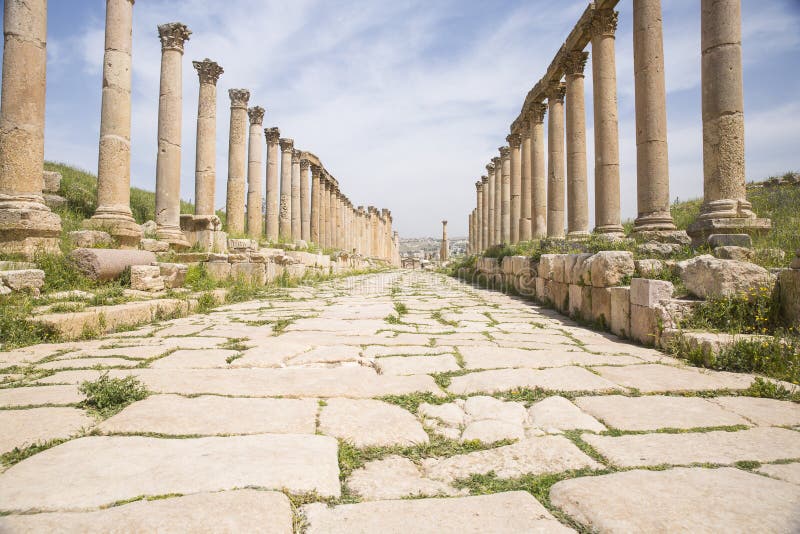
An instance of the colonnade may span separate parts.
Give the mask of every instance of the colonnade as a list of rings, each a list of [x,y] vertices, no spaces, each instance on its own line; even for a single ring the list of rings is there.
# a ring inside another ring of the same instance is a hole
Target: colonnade
[[[519,116],[512,122],[506,145],[500,148],[476,186],[476,204],[469,216],[469,252],[478,254],[493,246],[543,238],[586,239],[592,232],[612,239],[624,236],[620,210],[620,178],[615,36],[618,23],[617,0],[600,0],[590,3],[541,78],[527,94]],[[634,222],[633,236],[646,240],[685,243],[703,244],[711,234],[760,232],[771,228],[770,220],[758,218],[745,198],[744,143],[741,43],[741,0],[701,0],[701,46],[704,201],[699,215],[687,233],[677,231],[670,210],[665,81],[661,0],[632,0],[632,15],[635,98],[637,193],[638,215]],[[591,50],[594,127],[594,227],[590,229],[587,167],[584,71],[589,55]],[[548,116],[546,149],[544,118]]]

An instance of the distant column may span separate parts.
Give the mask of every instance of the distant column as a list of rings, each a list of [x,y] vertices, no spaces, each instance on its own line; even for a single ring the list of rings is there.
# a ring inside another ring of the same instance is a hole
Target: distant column
[[[510,244],[517,244],[520,239],[521,192],[521,176],[522,172],[521,163],[521,145],[522,139],[520,134],[513,133],[507,137],[510,147]]]
[[[495,176],[495,166],[493,162],[485,166],[488,174],[487,193],[488,199],[487,216],[487,233],[486,248],[492,247],[495,243],[495,193],[496,189]]]
[[[498,157],[493,158],[495,178],[495,194],[494,205],[495,211],[494,244],[499,245],[503,244],[502,231],[503,212],[502,207],[503,196],[502,189],[502,159]]]
[[[501,243],[510,245],[511,241],[510,225],[511,227],[511,174],[510,147],[500,147],[502,175],[502,199],[501,208],[502,216],[501,239]]]
[[[475,183],[476,191],[476,214],[473,223],[474,227],[473,231],[474,235],[473,244],[473,254],[483,250],[482,235],[482,221],[484,208],[483,203],[483,182],[480,180]]]
[[[279,240],[280,185],[279,176],[279,162],[280,160],[279,149],[280,132],[278,127],[272,127],[264,130],[267,146],[266,192],[265,234],[268,240],[275,243]]]
[[[301,211],[300,188],[300,151],[295,149],[292,153],[291,184],[291,233],[293,242],[301,239],[302,228],[301,227]]]
[[[328,214],[329,182],[327,179],[324,169],[321,169],[320,178],[320,205],[319,218],[320,246],[324,248],[329,248],[329,238],[327,220]]]
[[[281,138],[279,142],[281,150],[281,184],[279,214],[279,238],[281,241],[288,242],[292,240],[291,210],[292,164],[292,156],[294,141],[288,138]]]
[[[244,213],[245,191],[245,180],[247,153],[246,137],[247,133],[247,106],[250,96],[250,91],[243,89],[229,89],[229,97],[231,101],[229,136],[228,173],[226,204],[226,213],[227,229],[229,233],[236,234],[244,233],[245,218]]]
[[[637,160],[637,190],[638,216],[634,223],[634,232],[653,231],[670,231],[676,229],[670,213],[666,103],[661,4],[661,0],[633,0],[633,37]]]
[[[330,238],[330,248],[339,249],[337,215],[338,193],[337,185],[333,184],[330,190],[329,218]]]
[[[260,239],[262,232],[262,197],[261,184],[263,179],[262,152],[262,131],[263,117],[265,112],[264,108],[256,106],[248,110],[250,122],[248,153],[248,179],[247,202],[247,235],[253,239]]]
[[[567,170],[568,230],[567,239],[582,239],[588,237],[588,187],[587,180],[586,157],[585,108],[584,69],[588,56],[587,52],[575,50],[567,53],[562,64],[565,73],[566,83],[566,131],[567,153]]]
[[[449,245],[447,233],[447,221],[443,219],[442,224],[442,239],[440,249],[440,261],[443,262],[448,261],[449,251]]]
[[[184,24],[176,22],[158,26],[162,49],[161,72],[158,123],[158,150],[157,157],[155,213],[158,239],[169,242],[171,247],[179,249],[190,247],[189,243],[180,228],[180,194],[182,103],[182,60],[185,42],[191,33]]]
[[[131,61],[133,0],[106,0],[105,50],[104,58],[97,188],[97,208],[91,219],[84,222],[85,226],[98,228],[111,234],[121,246],[137,247],[142,235],[141,229],[134,219],[130,207],[130,143],[131,121]]]
[[[306,159],[301,159],[300,164],[300,201],[301,223],[301,239],[309,243],[311,240],[311,220],[309,190],[309,177],[310,161]]]
[[[534,103],[529,116],[529,120],[531,135],[531,213],[532,239],[539,239],[547,236],[547,177],[545,167],[545,149],[544,118],[547,108],[544,103]]]
[[[617,12],[612,9],[598,9],[595,13],[588,29],[592,38],[592,76],[594,103],[594,207],[595,233],[620,237],[624,235],[620,215],[619,190],[619,129],[617,107],[617,73],[614,34],[617,29]]]
[[[524,242],[532,240],[532,201],[531,178],[531,138],[529,121],[526,119],[520,127],[521,143],[520,154],[521,164],[520,211],[519,234],[519,240]]]
[[[490,225],[489,212],[491,207],[490,198],[490,191],[489,176],[481,176],[483,208],[481,234],[481,252],[485,251],[490,246],[489,242],[490,238]],[[493,170],[489,175],[494,175]]]
[[[310,241],[318,245],[320,244],[320,226],[319,221],[321,193],[320,192],[320,174],[321,170],[319,166],[311,164],[311,195],[310,218],[309,226],[310,236]]]
[[[216,62],[206,59],[202,61],[194,61],[193,65],[199,75],[199,91],[196,142],[195,189],[195,215],[215,215],[216,151],[216,115],[217,95],[216,84],[223,70]]]
[[[549,154],[548,163],[547,214],[547,237],[558,238],[564,238],[564,199],[565,195],[564,184],[564,102],[565,86],[560,82],[555,82],[550,88],[548,95],[549,114],[548,119],[548,150]]]

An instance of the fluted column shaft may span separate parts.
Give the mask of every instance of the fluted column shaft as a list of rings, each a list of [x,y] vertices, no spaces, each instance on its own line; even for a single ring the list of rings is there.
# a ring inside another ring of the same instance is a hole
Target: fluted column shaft
[[[337,205],[337,199],[338,191],[335,186],[330,191],[329,217],[330,239],[330,244],[331,248],[338,249],[337,217],[336,215]]]
[[[488,175],[488,189],[487,193],[488,195],[487,220],[488,224],[487,233],[486,248],[492,247],[495,243],[495,218],[496,220],[495,208],[496,178],[494,162],[486,166],[486,168]]]
[[[247,235],[253,239],[260,239],[262,232],[262,194],[261,185],[264,178],[262,162],[263,148],[262,127],[265,110],[257,106],[248,110],[250,122],[248,153],[248,178],[247,201]]]
[[[134,220],[130,207],[130,145],[131,123],[131,61],[133,0],[106,0],[105,48],[104,59],[97,188],[97,208],[92,218],[84,222],[86,226],[102,228],[108,232],[123,246],[136,247],[141,239],[141,230]],[[213,84],[210,91],[216,96],[216,90]]]
[[[310,241],[316,244],[320,244],[320,227],[319,223],[320,203],[321,196],[320,193],[320,168],[316,165],[311,165],[311,203],[310,210],[309,233]]]
[[[563,85],[559,83],[548,93],[548,153],[547,222],[547,237],[558,238],[564,237],[564,200],[565,196],[564,181],[564,93],[565,89]]]
[[[193,66],[197,70],[199,78],[199,90],[196,139],[195,190],[195,215],[214,215],[215,211],[216,153],[216,103],[217,97],[216,84],[223,70],[218,64],[207,59],[203,61],[194,61]]]
[[[620,183],[617,91],[615,53],[615,36],[618,14],[610,8],[596,11],[590,26],[592,54],[595,161],[595,225],[594,232],[602,234],[622,235],[620,207]]]
[[[310,162],[307,160],[301,160],[300,167],[300,193],[301,215],[301,238],[307,243],[311,241],[311,212],[309,188],[309,176]]]
[[[172,23],[158,26],[162,47],[158,121],[158,147],[156,169],[156,188],[155,211],[158,238],[168,242],[175,248],[187,248],[189,244],[180,228],[181,129],[182,125],[182,60],[185,42],[191,33],[186,26],[180,23]]]
[[[280,194],[279,217],[279,240],[287,242],[292,240],[292,228],[291,219],[292,203],[291,199],[292,177],[292,156],[294,143],[293,139],[283,138],[279,140],[281,150],[281,165],[280,174],[281,178],[280,183],[281,187]]]
[[[588,191],[586,161],[585,104],[584,72],[585,64],[589,54],[582,51],[571,51],[566,54],[563,64],[566,80],[566,127],[567,163],[568,238],[584,238],[588,236]]]
[[[501,209],[502,215],[501,238],[500,242],[504,244],[511,244],[511,172],[510,147],[500,147],[501,156],[502,180],[502,198]]]
[[[279,199],[280,195],[279,166],[280,157],[279,146],[280,132],[277,127],[272,127],[264,130],[266,139],[267,153],[266,182],[266,198],[265,231],[266,238],[273,243],[279,241],[279,209],[280,203]]]
[[[328,239],[327,217],[328,211],[328,191],[329,183],[322,173],[320,179],[320,191],[319,214],[319,224],[320,238],[319,245],[324,248],[329,248]]]
[[[235,234],[244,233],[245,218],[244,214],[245,180],[246,164],[247,106],[250,95],[249,91],[242,89],[229,89],[229,95],[231,102],[230,117],[227,190],[226,201],[226,216],[228,232]]]
[[[291,234],[293,242],[301,239],[301,234],[302,230],[301,223],[300,177],[300,150],[293,150],[292,155],[291,180]]]
[[[482,231],[481,227],[484,207],[483,202],[483,185],[482,181],[478,181],[475,183],[476,189],[476,213],[473,222],[473,253],[483,250],[482,235]]]
[[[661,0],[633,0],[633,37],[637,162],[637,192],[638,216],[635,222],[635,231],[675,230],[669,207],[669,185],[666,104],[661,4]]]
[[[481,176],[482,189],[483,211],[481,225],[481,252],[485,251],[490,245],[490,210],[492,207],[490,201],[490,189],[489,176]],[[494,174],[492,169],[490,173],[491,177]]]
[[[521,175],[520,202],[519,241],[529,241],[532,237],[532,201],[531,178],[531,139],[529,122],[526,119],[520,130],[521,139],[520,156],[520,171]]]
[[[547,234],[548,205],[547,194],[547,176],[545,168],[545,145],[544,118],[547,108],[546,104],[534,103],[529,118],[529,122],[531,134],[531,156],[530,160],[531,170],[531,234],[532,239],[544,238]]]
[[[507,137],[510,147],[510,233],[510,243],[515,244],[519,242],[520,237],[521,197],[521,176],[522,172],[521,159],[521,145],[522,139],[520,135],[515,133]]]
[[[503,211],[502,208],[503,195],[502,190],[502,159],[499,157],[493,158],[495,179],[495,196],[494,201],[495,217],[494,236],[493,245],[499,245],[503,243],[502,234]]]

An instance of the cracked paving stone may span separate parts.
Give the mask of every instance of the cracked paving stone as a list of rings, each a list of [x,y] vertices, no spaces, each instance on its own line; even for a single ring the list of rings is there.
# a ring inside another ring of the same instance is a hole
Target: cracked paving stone
[[[82,410],[68,407],[42,407],[36,408],[13,410],[0,410],[0,454],[10,451],[16,447],[22,448],[56,439],[68,438],[83,429],[90,429],[96,422]]]
[[[368,399],[349,399],[335,398],[326,400],[327,405],[323,406],[319,418],[319,431],[323,434],[332,436],[351,442],[357,447],[424,444],[429,442],[429,437],[417,419],[409,412],[398,406],[381,401]]]

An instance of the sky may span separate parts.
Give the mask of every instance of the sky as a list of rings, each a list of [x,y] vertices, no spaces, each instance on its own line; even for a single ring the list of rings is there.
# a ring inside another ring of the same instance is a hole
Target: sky
[[[181,198],[193,198],[198,77],[190,61],[211,57],[226,70],[218,82],[216,206],[224,208],[228,157],[229,88],[248,88],[251,93],[250,105],[267,108],[264,127],[279,126],[282,136],[294,138],[296,147],[317,154],[354,204],[389,208],[401,237],[438,236],[445,218],[451,238],[466,235],[468,214],[475,205],[475,183],[485,171],[484,167],[502,145],[530,87],[539,79],[588,3],[582,0],[273,0],[138,0],[134,7],[133,58],[132,186],[155,190],[160,47],[156,26],[180,20],[192,30],[183,61],[183,94]],[[742,0],[747,178],[752,181],[800,168],[800,0]],[[96,173],[104,44],[105,3],[101,0],[50,0],[48,20],[48,70],[45,157]],[[700,12],[698,0],[664,0],[663,11],[671,199],[702,196],[702,136],[700,84]],[[623,220],[636,217],[636,181],[631,0],[621,0],[617,38],[617,64]],[[586,69],[587,166],[589,179],[590,223],[593,227],[593,152],[591,54]]]

